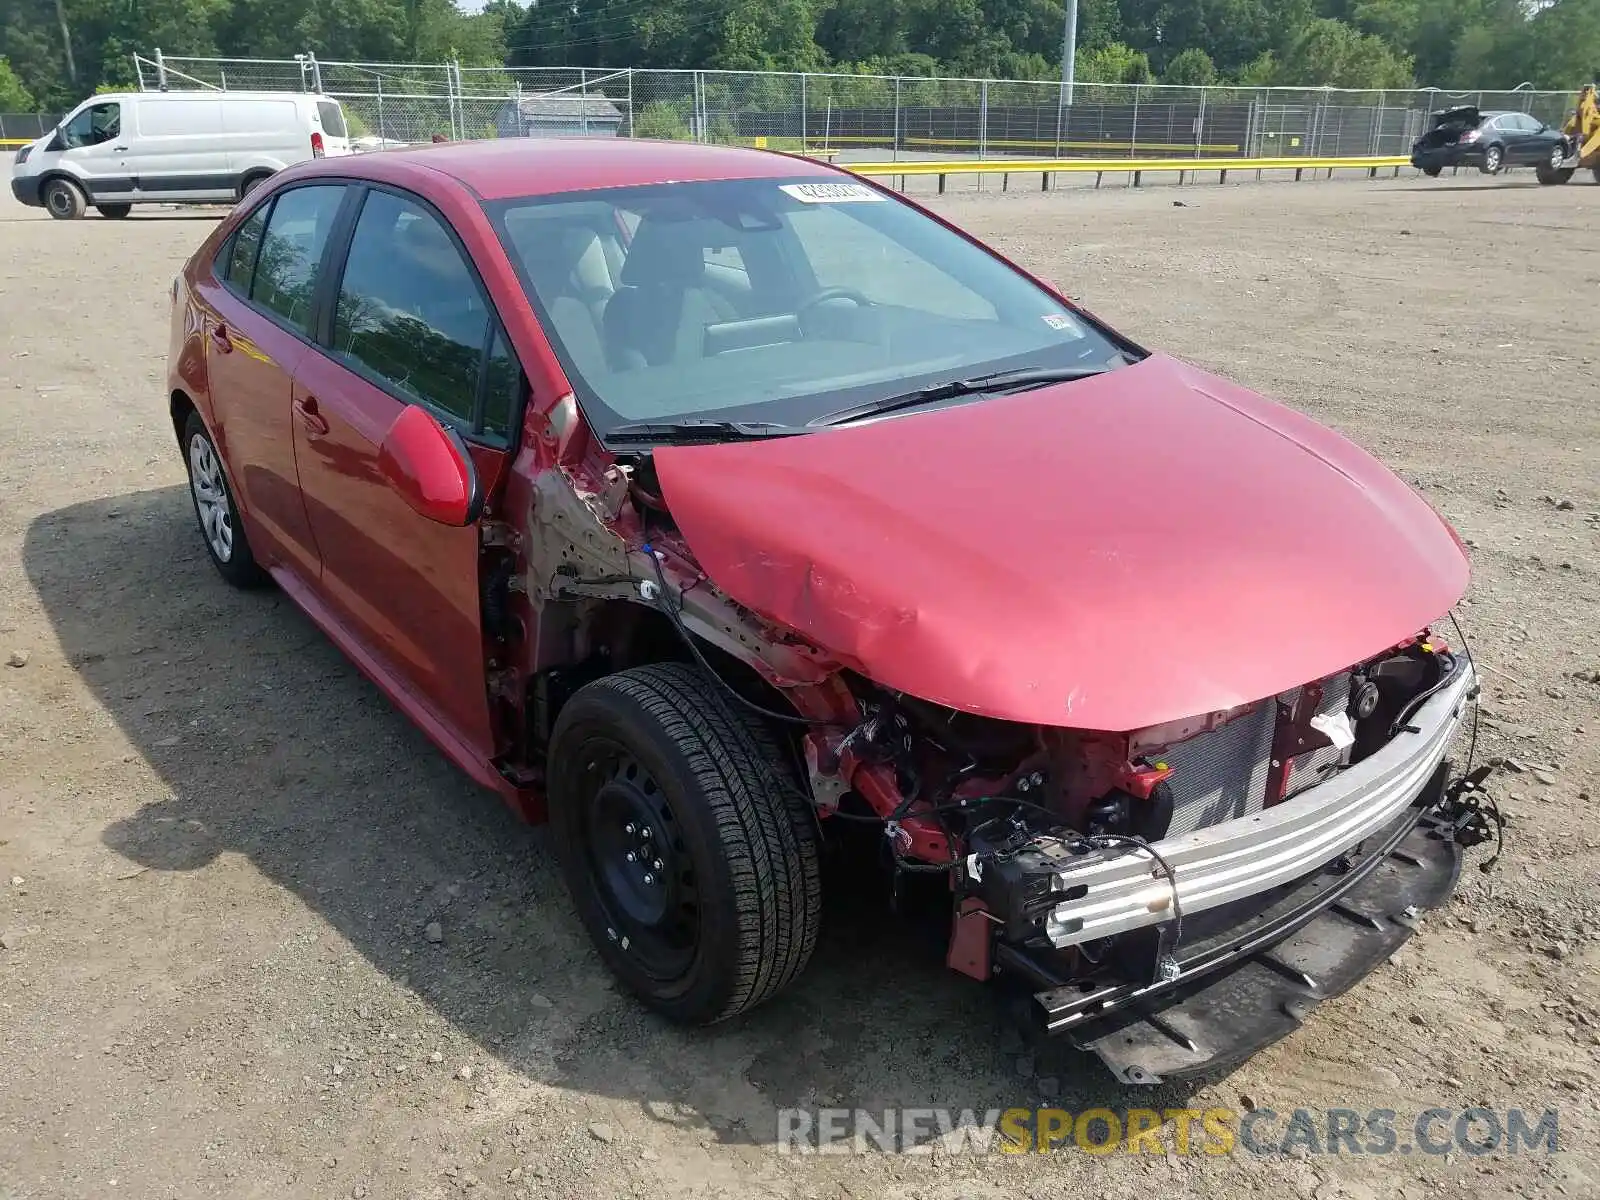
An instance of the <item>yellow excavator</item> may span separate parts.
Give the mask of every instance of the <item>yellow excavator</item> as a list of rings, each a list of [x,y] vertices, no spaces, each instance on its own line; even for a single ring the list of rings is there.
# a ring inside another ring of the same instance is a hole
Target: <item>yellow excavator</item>
[[[1592,84],[1581,89],[1576,108],[1563,128],[1569,152],[1565,160],[1558,165],[1553,161],[1541,164],[1536,170],[1540,184],[1563,184],[1569,181],[1577,169],[1588,168],[1593,172],[1596,182],[1600,184],[1600,104],[1597,100],[1596,86]]]

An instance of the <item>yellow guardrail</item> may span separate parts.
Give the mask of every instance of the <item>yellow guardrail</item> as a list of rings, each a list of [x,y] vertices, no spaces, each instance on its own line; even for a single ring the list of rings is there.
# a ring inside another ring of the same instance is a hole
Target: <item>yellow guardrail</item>
[[[1078,150],[1132,153],[1141,149],[1147,152],[1193,153],[1198,149],[1202,155],[1237,155],[1240,149],[1237,143],[1212,143],[1196,146],[1194,142],[1121,142],[1101,140],[1058,140],[1046,138],[967,138],[903,135],[899,139],[900,147],[921,150],[1031,150],[1041,154],[1059,153],[1063,150]],[[824,143],[830,146],[860,146],[881,148],[884,137],[829,134]]]
[[[0,149],[11,148],[19,148],[28,145],[33,139],[0,139]]]
[[[1042,190],[1048,190],[1051,175],[1095,173],[1097,187],[1105,174],[1131,174],[1133,186],[1139,186],[1145,172],[1178,172],[1182,183],[1186,175],[1217,172],[1223,182],[1231,171],[1293,170],[1298,181],[1306,172],[1365,169],[1374,179],[1380,169],[1407,167],[1411,161],[1406,156],[1353,156],[1349,157],[1173,158],[1026,159],[1020,158],[974,160],[918,160],[840,164],[848,170],[866,176],[938,176],[940,192],[944,191],[948,175],[1040,174]]]

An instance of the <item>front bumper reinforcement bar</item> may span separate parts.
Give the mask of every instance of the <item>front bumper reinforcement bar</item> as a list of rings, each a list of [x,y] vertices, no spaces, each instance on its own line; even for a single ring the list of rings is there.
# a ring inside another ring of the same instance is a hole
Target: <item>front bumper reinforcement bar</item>
[[[1432,781],[1477,690],[1471,665],[1463,656],[1446,682],[1409,717],[1409,723],[1378,751],[1338,775],[1261,812],[1153,843],[1172,871],[1171,879],[1144,851],[1123,848],[1095,849],[1063,860],[1055,873],[1054,891],[1075,897],[1052,908],[1043,933],[1058,950],[1170,921],[1174,886],[1186,917],[1249,898],[1297,880],[1384,830],[1412,805]]]

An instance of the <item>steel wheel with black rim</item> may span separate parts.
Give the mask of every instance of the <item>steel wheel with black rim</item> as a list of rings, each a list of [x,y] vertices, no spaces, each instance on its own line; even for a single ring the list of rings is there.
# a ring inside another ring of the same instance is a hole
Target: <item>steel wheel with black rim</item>
[[[820,920],[821,885],[816,821],[773,732],[755,715],[734,707],[716,685],[690,665],[659,664],[622,671],[585,686],[563,707],[552,737],[549,758],[550,815],[558,856],[581,918],[607,964],[646,1004],[677,1020],[702,1025],[728,1018],[773,996],[797,976],[811,956]]]
[[[226,581],[235,586],[244,588],[262,585],[269,578],[255,560],[245,532],[241,525],[220,454],[198,413],[191,412],[186,420],[183,438],[192,499],[203,542],[214,565]]]
[[[42,203],[52,218],[65,220],[82,217],[86,209],[87,200],[83,189],[69,179],[55,177],[45,183],[41,192]]]

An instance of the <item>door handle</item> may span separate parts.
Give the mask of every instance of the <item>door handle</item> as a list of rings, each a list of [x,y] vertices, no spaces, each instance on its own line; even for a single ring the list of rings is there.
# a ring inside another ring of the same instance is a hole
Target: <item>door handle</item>
[[[329,432],[330,427],[327,421],[320,413],[318,402],[314,397],[308,395],[295,400],[293,406],[310,436],[323,436]]]
[[[208,331],[211,340],[218,350],[223,353],[231,352],[233,348],[226,326],[220,323],[209,324]]]
[[[125,145],[118,145],[113,147],[114,152],[125,152],[130,148]]]

